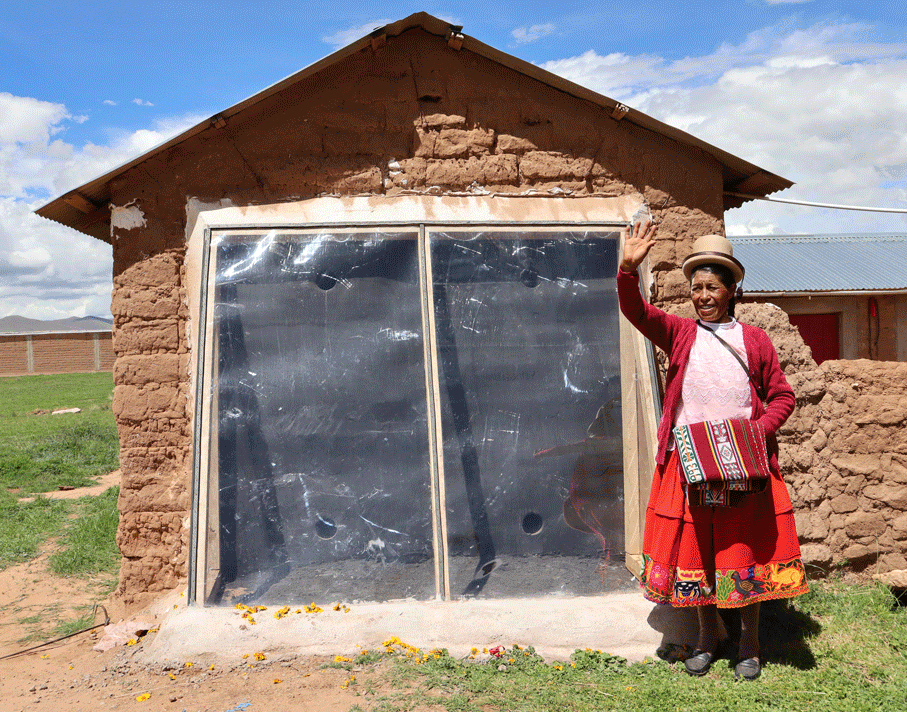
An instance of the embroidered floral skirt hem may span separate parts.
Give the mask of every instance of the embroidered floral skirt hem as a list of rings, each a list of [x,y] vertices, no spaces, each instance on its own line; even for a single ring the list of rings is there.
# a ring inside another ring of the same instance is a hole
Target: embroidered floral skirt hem
[[[759,601],[795,597],[808,591],[790,500],[785,486],[778,473],[774,473],[764,492],[747,496],[742,505],[735,507],[691,507],[687,502],[681,482],[676,451],[672,451],[668,462],[655,470],[646,518],[643,551],[643,567],[640,578],[645,597],[656,603],[682,607],[714,604],[721,608],[742,607]]]

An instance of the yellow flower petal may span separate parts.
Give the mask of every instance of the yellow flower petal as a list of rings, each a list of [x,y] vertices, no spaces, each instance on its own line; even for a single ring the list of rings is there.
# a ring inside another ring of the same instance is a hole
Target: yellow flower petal
[[[151,698],[151,693],[145,693],[141,694],[136,697],[136,701],[142,702],[147,700]]]

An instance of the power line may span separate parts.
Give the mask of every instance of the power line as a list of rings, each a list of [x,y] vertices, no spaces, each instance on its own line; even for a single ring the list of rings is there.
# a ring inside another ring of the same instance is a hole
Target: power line
[[[726,192],[723,194],[746,199],[762,200],[769,202],[777,202],[797,205],[846,210],[907,214],[907,208],[885,208],[822,203],[779,198],[774,198],[766,196],[752,195],[733,192]]]

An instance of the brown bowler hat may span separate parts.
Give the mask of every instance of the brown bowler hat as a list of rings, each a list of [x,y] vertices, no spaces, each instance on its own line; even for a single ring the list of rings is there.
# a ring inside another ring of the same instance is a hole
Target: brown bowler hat
[[[724,236],[713,234],[700,237],[694,243],[692,252],[684,261],[682,265],[683,274],[689,280],[697,267],[707,264],[721,264],[730,269],[733,274],[735,282],[739,284],[743,280],[745,271],[743,265],[733,257],[733,246]]]

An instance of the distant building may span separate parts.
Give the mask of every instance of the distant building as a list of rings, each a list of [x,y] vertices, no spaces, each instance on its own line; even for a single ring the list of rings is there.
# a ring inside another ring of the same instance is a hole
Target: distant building
[[[17,376],[21,375],[112,371],[114,359],[112,343],[112,322],[101,318],[89,317],[45,321],[16,316],[0,318],[0,376]]]
[[[833,359],[869,359],[883,361],[907,361],[907,274],[902,267],[907,261],[907,234],[854,234],[828,235],[783,235],[730,237],[735,253],[747,269],[743,286],[746,296],[775,304],[786,312],[819,363]]]

